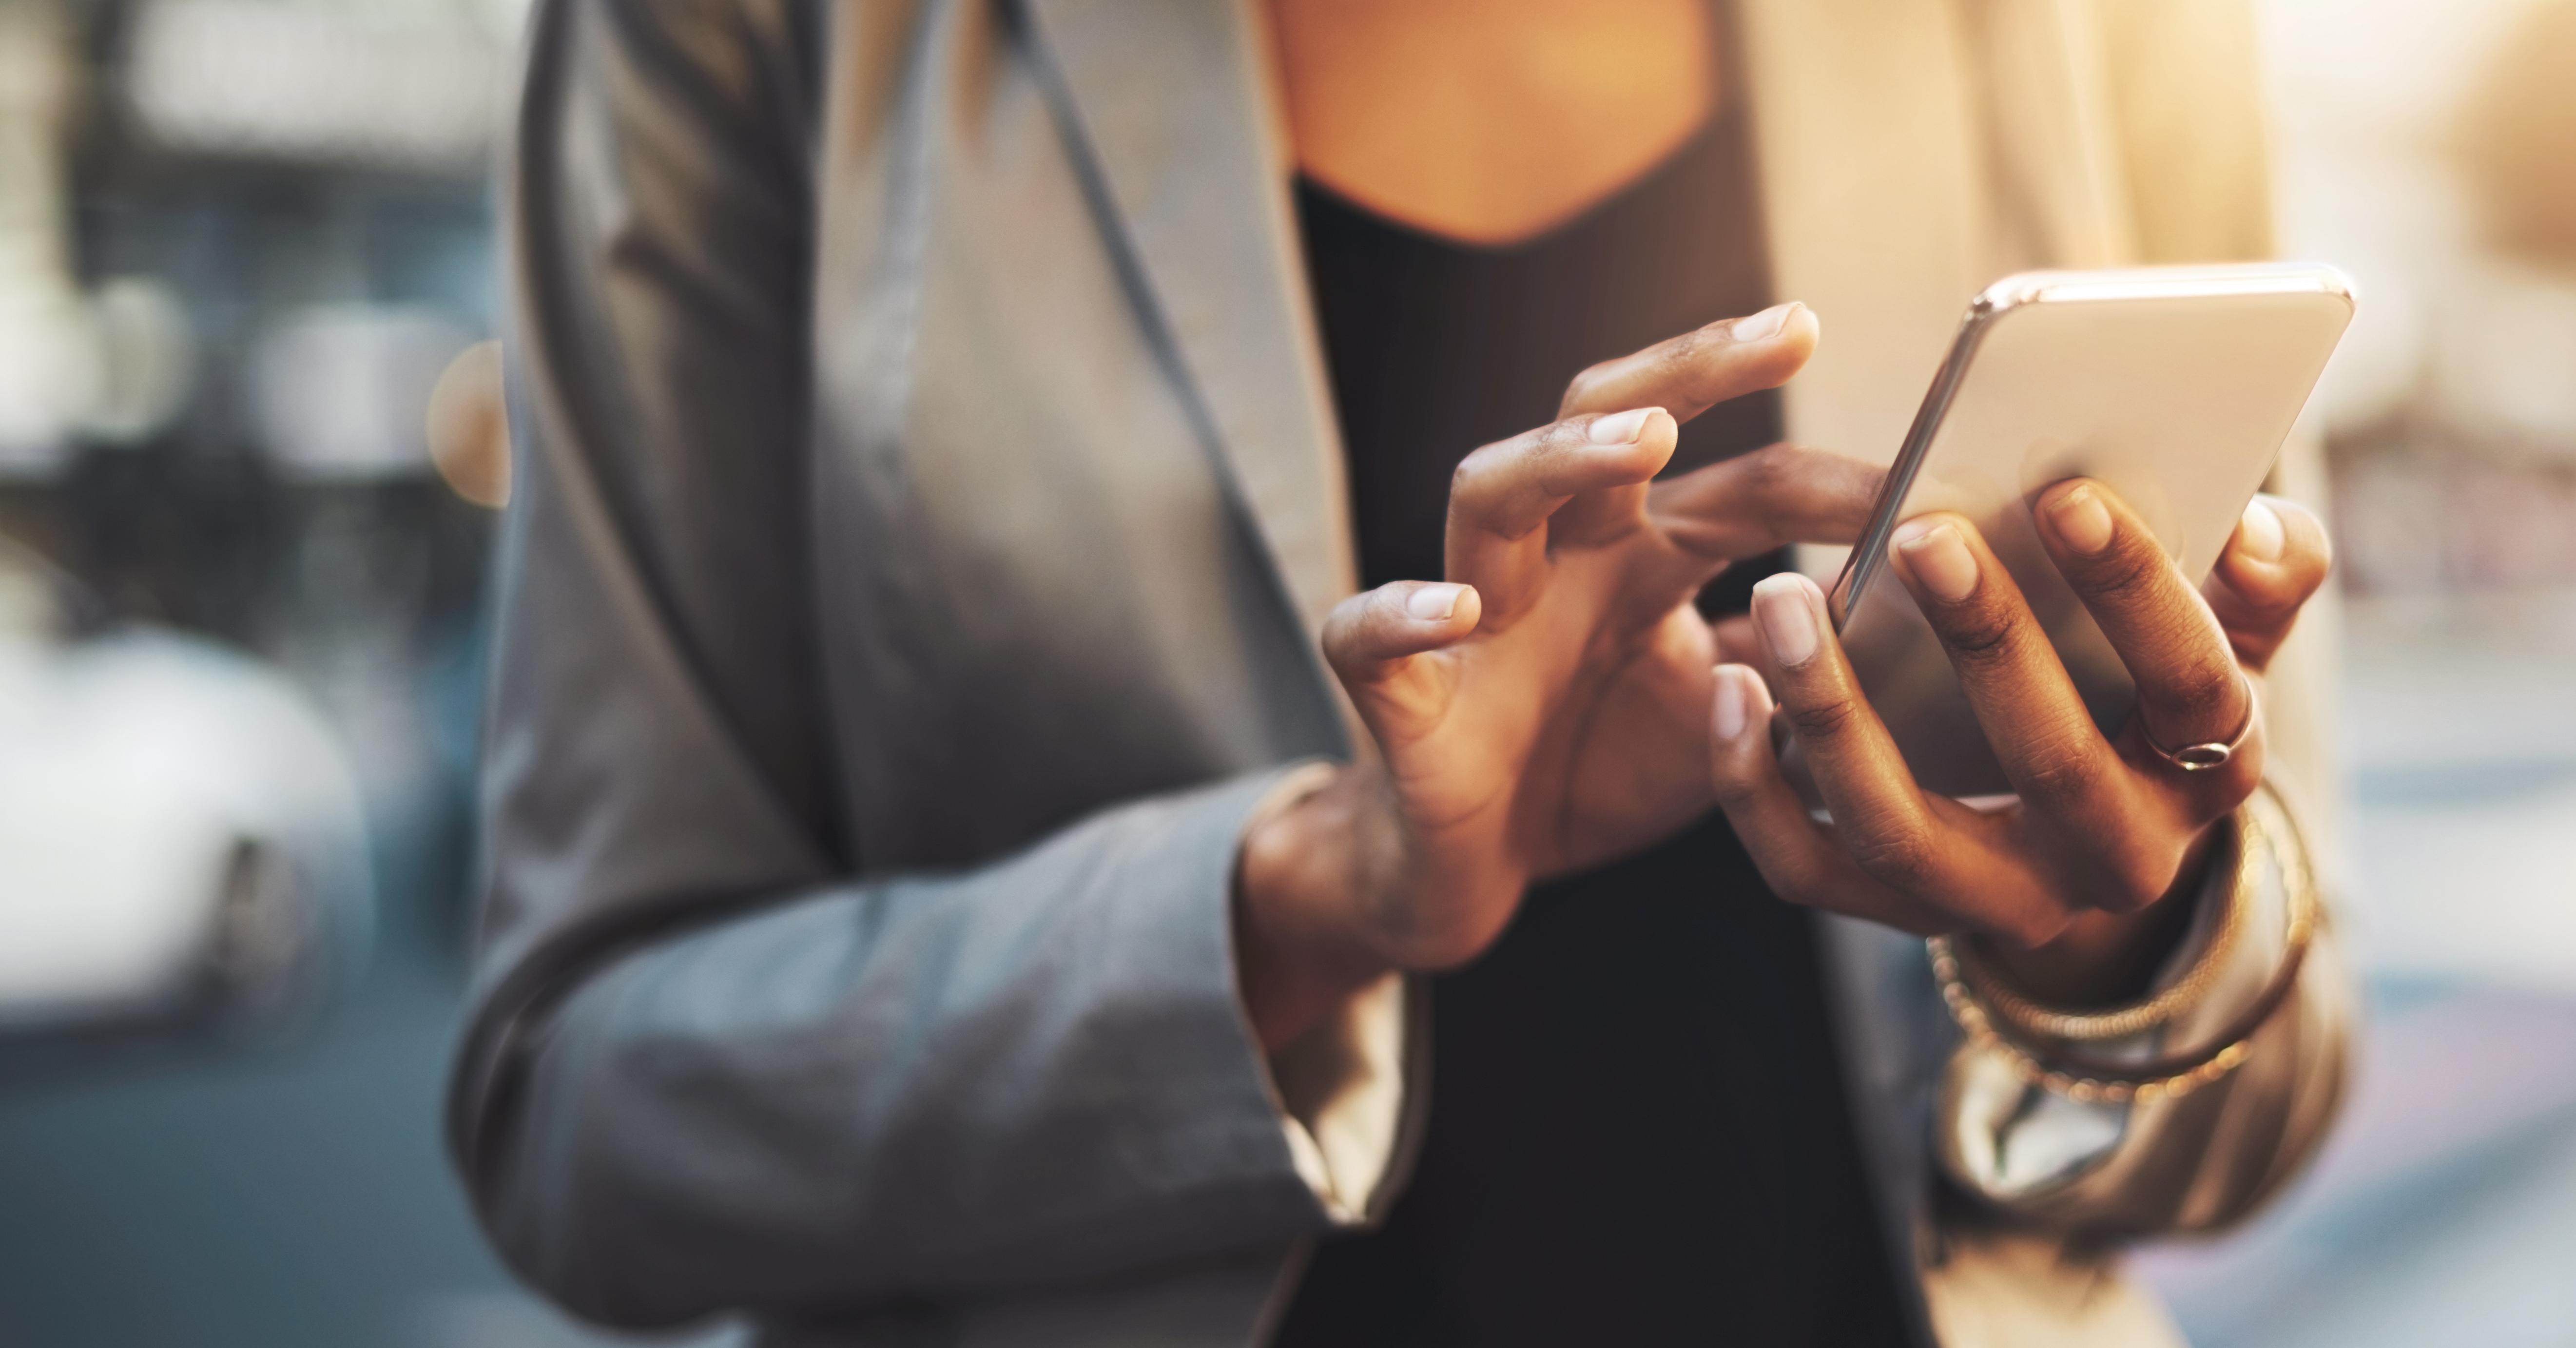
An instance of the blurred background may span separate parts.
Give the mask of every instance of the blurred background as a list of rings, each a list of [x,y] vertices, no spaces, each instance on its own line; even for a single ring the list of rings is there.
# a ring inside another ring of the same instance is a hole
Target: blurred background
[[[464,966],[466,828],[493,509],[508,492],[496,353],[489,158],[527,0],[0,0],[0,1345],[524,1346],[604,1344],[513,1288],[477,1240],[437,1147],[436,1104]],[[2363,1071],[2345,1128],[2290,1199],[2225,1241],[2153,1250],[2141,1263],[2200,1345],[2576,1345],[2576,777],[2576,0],[2259,0],[2273,75],[2286,252],[2336,261],[2361,280],[2362,314],[2311,414],[2330,447],[2344,586],[2341,895],[2373,1003]]]

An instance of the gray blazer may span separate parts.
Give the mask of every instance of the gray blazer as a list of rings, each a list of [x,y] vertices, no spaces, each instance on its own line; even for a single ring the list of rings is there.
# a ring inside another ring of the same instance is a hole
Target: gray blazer
[[[1233,981],[1228,903],[1235,844],[1247,817],[1291,764],[1348,753],[1351,736],[1309,634],[1353,583],[1336,438],[1306,303],[1252,0],[553,0],[537,10],[508,186],[510,411],[520,476],[506,531],[485,792],[486,890],[472,1005],[449,1092],[450,1145],[484,1223],[515,1270],[577,1313],[628,1326],[747,1311],[776,1343],[1247,1344],[1259,1341],[1294,1288],[1303,1250],[1336,1225],[1282,1134],[1280,1089],[1246,1027]],[[1837,921],[1829,972],[1894,1257],[1931,1260],[1932,1102],[1954,1047],[1915,941]],[[2296,1068],[2205,1094],[2197,1139],[2123,1120],[2118,1165],[2198,1174],[2211,1136],[2233,1138],[2191,1209],[2155,1210],[2144,1186],[2039,1218],[2043,1230],[2206,1223],[2244,1209],[2307,1152],[2338,1021],[2307,1018]],[[1407,1118],[1423,1110],[1419,1017],[1405,1041]],[[1359,1217],[1379,1213],[1403,1182],[1400,1154]]]

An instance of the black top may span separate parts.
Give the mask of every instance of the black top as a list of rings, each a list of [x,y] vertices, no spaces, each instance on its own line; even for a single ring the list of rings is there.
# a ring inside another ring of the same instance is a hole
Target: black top
[[[1871,1345],[1904,1341],[1889,1260],[1870,1207],[1828,1027],[1811,920],[1769,894],[1723,820],[1713,818],[1639,857],[1534,889],[1510,930],[1473,966],[1435,980],[1429,1127],[1413,1180],[1381,1230],[1323,1246],[1283,1327],[1282,1345]],[[1344,433],[1364,584],[1441,576],[1445,497],[1453,468],[1469,449],[1551,421],[1566,380],[1583,366],[1767,303],[1742,119],[1726,112],[1639,184],[1535,241],[1497,249],[1461,245],[1387,221],[1307,181],[1297,191],[1312,285]],[[1761,396],[1717,409],[1683,428],[1676,470],[1776,439],[1777,400]],[[1707,600],[1738,606],[1759,565],[1738,565]]]

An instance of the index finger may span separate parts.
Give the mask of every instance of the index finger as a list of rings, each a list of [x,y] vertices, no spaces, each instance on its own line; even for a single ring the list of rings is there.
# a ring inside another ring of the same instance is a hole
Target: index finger
[[[1586,412],[1611,412],[1640,406],[1660,406],[1685,423],[1718,403],[1783,384],[1806,363],[1819,338],[1816,316],[1802,304],[1791,301],[1746,317],[1722,320],[1582,371],[1570,382],[1561,404],[1560,417]]]
[[[1847,544],[1856,541],[1871,515],[1886,475],[1882,467],[1829,452],[1783,443],[1736,456],[1657,482],[1649,493],[1648,515],[1676,545],[1697,556],[1725,560],[1752,556],[1791,543]]]

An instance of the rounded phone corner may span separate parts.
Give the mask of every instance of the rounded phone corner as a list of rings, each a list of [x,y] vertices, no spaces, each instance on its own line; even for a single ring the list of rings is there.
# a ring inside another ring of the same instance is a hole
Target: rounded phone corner
[[[2348,273],[2333,264],[2318,262],[2306,264],[2314,269],[2320,292],[2342,301],[2348,319],[2357,310],[2359,297],[2356,283]]]
[[[1969,315],[1972,320],[1989,320],[2013,309],[2035,301],[2042,297],[2059,272],[2033,271],[2009,275],[1993,283],[1970,302]]]

